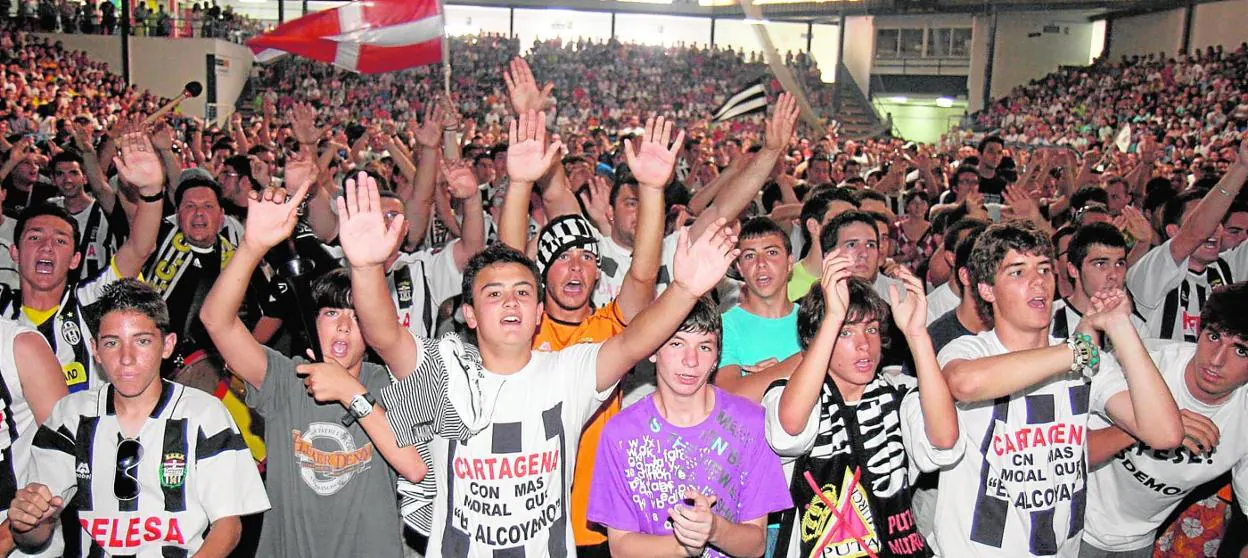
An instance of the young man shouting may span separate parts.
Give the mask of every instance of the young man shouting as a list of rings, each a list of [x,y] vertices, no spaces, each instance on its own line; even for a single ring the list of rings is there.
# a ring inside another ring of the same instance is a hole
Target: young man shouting
[[[468,440],[435,438],[429,442],[437,493],[434,503],[434,524],[426,557],[485,557],[503,553],[558,557],[574,556],[575,546],[568,523],[570,487],[579,438],[584,424],[636,362],[648,356],[674,332],[697,300],[719,282],[736,253],[736,239],[727,233],[722,218],[692,245],[684,232],[677,245],[673,285],[617,335],[602,343],[580,343],[558,352],[533,351],[532,342],[543,311],[541,278],[533,263],[514,249],[496,244],[473,257],[466,267],[463,284],[465,319],[476,334],[482,366],[474,369],[463,352],[449,353],[441,346],[415,337],[400,327],[385,288],[383,265],[391,247],[400,241],[402,225],[399,219],[387,226],[381,215],[375,185],[367,180],[357,188],[348,188],[346,200],[339,200],[340,240],[351,267],[353,293],[364,336],[392,370],[414,370],[425,359],[440,355],[454,360],[479,388],[472,399],[481,403],[471,421],[480,426]],[[411,408],[412,382],[421,382],[422,375],[413,375],[382,392],[380,400],[390,409]],[[387,416],[400,443],[412,443],[417,420],[393,411]]]
[[[971,284],[982,321],[994,327],[977,335],[957,338],[940,351],[938,359],[958,406],[960,460],[941,471],[935,530],[938,548],[944,556],[1015,557],[1021,551],[1032,556],[1073,556],[1084,523],[1083,504],[1086,498],[1086,429],[1090,412],[1106,414],[1116,424],[1154,447],[1170,449],[1180,444],[1183,432],[1175,402],[1130,321],[1130,301],[1120,289],[1098,293],[1077,334],[1066,341],[1050,338],[1054,281],[1053,247],[1047,235],[1026,222],[1016,221],[991,226],[977,239],[970,259]],[[1097,335],[1107,336],[1115,348],[1114,356],[1099,351]]]

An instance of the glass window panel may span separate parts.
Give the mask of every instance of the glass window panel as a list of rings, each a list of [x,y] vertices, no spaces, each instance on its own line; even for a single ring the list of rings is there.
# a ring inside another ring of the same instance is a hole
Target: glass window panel
[[[954,57],[966,58],[970,56],[972,33],[971,28],[958,28],[952,30],[952,34],[950,55]]]
[[[899,30],[895,29],[877,29],[876,52],[876,58],[894,58],[898,57],[898,48]]]
[[[919,58],[923,56],[924,40],[924,29],[902,29],[900,32],[900,40],[901,56],[907,58]]]

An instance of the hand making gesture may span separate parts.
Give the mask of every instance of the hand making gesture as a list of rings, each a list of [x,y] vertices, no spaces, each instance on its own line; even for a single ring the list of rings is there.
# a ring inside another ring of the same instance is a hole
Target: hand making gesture
[[[507,153],[507,171],[511,182],[534,183],[545,174],[561,151],[562,145],[559,141],[546,146],[545,112],[527,111],[511,122],[509,129],[510,144]]]
[[[339,242],[347,259],[352,267],[382,266],[387,262],[405,236],[404,217],[401,213],[391,217],[388,223],[381,204],[381,197],[374,179],[362,171],[354,179],[347,179],[344,195],[335,200],[339,217]]]
[[[674,142],[670,142],[673,122],[661,116],[647,120],[641,143],[635,152],[631,140],[625,139],[625,156],[630,171],[640,185],[654,188],[663,189],[667,184],[672,174],[677,154],[683,146],[685,136],[683,130],[677,134]]]

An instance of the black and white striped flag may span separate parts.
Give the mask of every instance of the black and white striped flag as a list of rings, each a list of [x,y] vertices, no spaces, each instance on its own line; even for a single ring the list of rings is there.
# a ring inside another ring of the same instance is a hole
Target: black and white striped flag
[[[759,79],[747,85],[732,95],[713,112],[713,122],[722,122],[740,116],[766,110],[768,102],[764,77]]]

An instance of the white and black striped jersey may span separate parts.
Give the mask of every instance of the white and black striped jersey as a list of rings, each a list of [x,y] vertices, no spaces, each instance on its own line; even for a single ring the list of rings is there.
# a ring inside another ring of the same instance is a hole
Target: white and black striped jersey
[[[1011,395],[992,400],[957,404],[959,435],[956,445],[963,453],[954,465],[941,468],[935,525],[936,540],[941,556],[1012,558],[1018,556],[1076,556],[1083,524],[1087,492],[1087,430],[1090,413],[1105,414],[1107,400],[1128,388],[1122,371],[1111,353],[1103,353],[1099,370],[1091,382],[1071,375],[1058,376]],[[1008,353],[993,329],[976,335],[967,335],[950,342],[939,352],[938,361],[942,368],[955,360],[971,360]],[[1062,340],[1049,338],[1049,345],[1062,344]]]
[[[4,222],[0,222],[0,284],[16,290],[20,285],[20,277],[17,270],[17,263],[11,258],[10,247],[16,244],[15,235],[16,219],[1,216]]]
[[[92,201],[86,209],[76,214],[70,214],[77,222],[79,235],[77,251],[81,256],[81,262],[77,272],[71,272],[71,278],[75,273],[83,277],[93,277],[105,269],[118,249],[124,242],[129,233],[125,213],[118,204],[111,214],[105,211],[98,201]],[[64,197],[58,197],[48,201],[64,209]]]
[[[0,319],[0,508],[0,522],[7,519],[9,506],[29,465],[31,453],[31,443],[38,426],[24,394],[14,356],[14,343],[18,335],[25,333],[35,333],[34,329],[11,320]]]
[[[1169,248],[1171,240],[1151,250],[1127,271],[1126,282],[1138,310],[1145,319],[1150,337],[1169,340],[1196,342],[1199,336],[1201,309],[1215,287],[1233,283],[1248,276],[1248,244],[1242,244],[1237,248],[1223,253],[1219,259],[1207,266],[1203,272],[1195,273],[1188,269],[1189,260],[1175,262]]]
[[[1067,339],[1072,332],[1076,330],[1083,316],[1067,299],[1063,298],[1053,302],[1052,307],[1053,316],[1050,328],[1050,336],[1059,339]],[[1141,339],[1147,339],[1149,334],[1147,326],[1143,318],[1137,313],[1133,311],[1130,317],[1131,322]]]
[[[187,557],[201,547],[205,530],[217,519],[261,512],[271,507],[255,464],[238,429],[221,402],[209,394],[159,379],[162,387],[161,398],[136,438],[142,448],[136,474],[140,488],[137,498],[121,501],[115,493],[118,446],[125,437],[115,413],[113,387],[107,384],[89,391],[72,394],[58,403],[49,419],[35,434],[30,481],[46,485],[53,494],[61,494],[72,485],[78,488],[68,506],[76,511],[81,528],[77,536],[66,533],[64,556]]]
[[[19,290],[0,285],[0,317],[12,319],[38,330],[50,344],[62,367],[70,394],[94,388],[104,383],[103,376],[95,365],[89,342],[91,334],[85,319],[85,309],[97,301],[104,288],[121,279],[115,264],[111,264],[95,276],[86,278],[68,284],[56,313],[41,323],[34,323],[23,309]]]
[[[400,324],[420,338],[431,338],[435,335],[439,308],[443,302],[461,291],[462,271],[456,264],[453,253],[454,245],[460,240],[454,240],[438,251],[422,251],[401,254],[387,274],[387,281],[391,298],[395,304]]]

